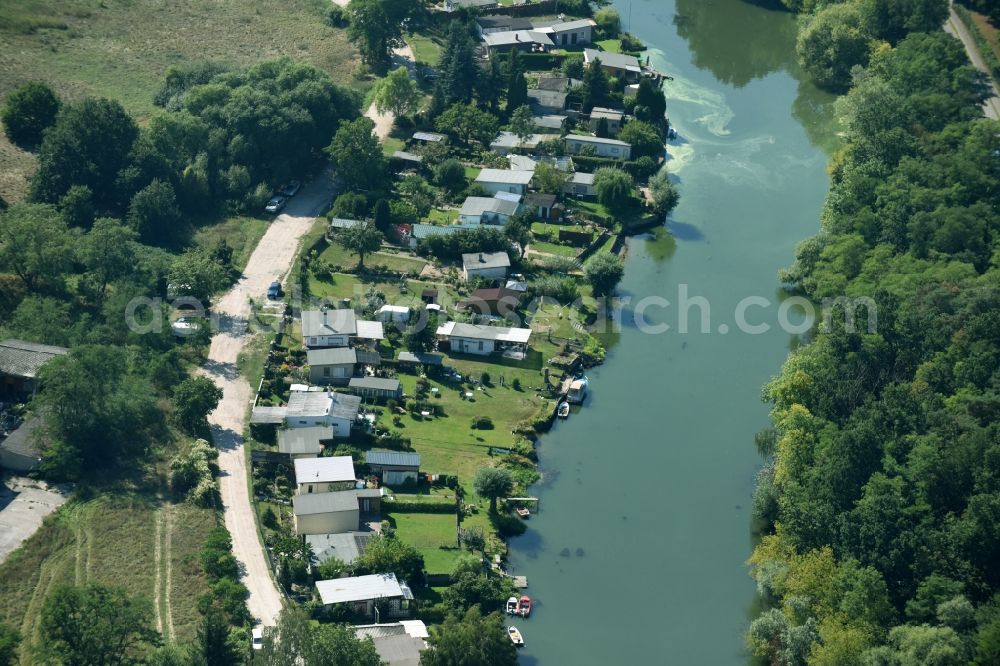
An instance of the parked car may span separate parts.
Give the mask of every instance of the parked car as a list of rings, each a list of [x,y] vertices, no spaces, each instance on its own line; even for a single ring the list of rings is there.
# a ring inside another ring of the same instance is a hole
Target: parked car
[[[270,284],[268,289],[267,294],[268,299],[275,300],[279,299],[283,295],[283,291],[281,285],[279,281],[275,281]]]
[[[290,198],[296,195],[301,187],[301,182],[294,180],[282,188],[281,193],[286,197]]]
[[[184,337],[192,335],[201,329],[201,324],[195,317],[180,317],[171,324],[171,329],[174,335],[180,337]]]
[[[261,650],[263,646],[263,631],[261,627],[254,627],[252,630],[252,641],[251,645],[253,650]]]
[[[265,207],[265,212],[273,214],[279,212],[284,206],[286,202],[286,198],[282,196],[278,195],[270,199]]]

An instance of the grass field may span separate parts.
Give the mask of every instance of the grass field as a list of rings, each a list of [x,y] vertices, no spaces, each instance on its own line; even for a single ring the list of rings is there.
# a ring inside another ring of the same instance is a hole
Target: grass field
[[[358,54],[342,30],[330,29],[324,22],[324,13],[329,3],[323,0],[174,0],[0,0],[0,104],[14,88],[35,79],[49,83],[64,99],[73,100],[92,95],[116,99],[142,122],[154,112],[153,99],[168,66],[199,60],[214,60],[236,67],[287,55],[316,65],[342,84],[353,84],[352,74]],[[0,138],[0,195],[9,201],[21,200],[26,190],[26,179],[34,169],[34,159]]]
[[[413,546],[423,555],[425,562],[425,570],[430,574],[450,573],[459,559],[464,555],[470,555],[469,550],[456,548],[456,516],[452,514],[408,513],[389,513],[382,517],[396,529],[397,537]],[[465,529],[475,526],[481,528],[486,535],[490,533],[490,524],[485,512],[481,512],[464,518],[462,525]]]
[[[85,584],[90,582],[123,587],[133,594],[142,594],[154,605],[158,625],[165,635],[188,641],[194,638],[200,618],[196,600],[208,590],[197,555],[215,521],[214,512],[185,504],[173,505],[158,503],[139,495],[119,494],[114,497],[102,496],[86,502],[72,501],[61,508],[19,549],[0,567],[0,620],[16,628],[30,641],[36,637],[38,615],[48,593],[58,584]]]
[[[563,245],[541,241],[532,241],[530,247],[534,251],[560,256],[574,258],[580,254],[581,248],[571,246]]]
[[[233,263],[235,267],[242,271],[245,267],[254,249],[270,223],[268,220],[252,217],[237,216],[228,218],[219,223],[199,229],[195,234],[193,240],[194,245],[205,248],[212,248],[220,239],[225,239],[233,249]]]
[[[365,267],[371,269],[381,268],[390,271],[396,271],[406,273],[410,272],[419,273],[426,264],[424,260],[403,255],[398,255],[385,252],[370,255],[365,257]],[[337,243],[333,243],[324,250],[320,256],[321,260],[333,265],[346,269],[354,269],[358,264],[358,257],[350,253]]]
[[[439,37],[413,33],[406,35],[405,39],[408,45],[412,48],[414,55],[416,61],[433,67],[438,65],[442,50],[442,46]]]
[[[338,300],[345,298],[358,299],[364,295],[370,284],[374,284],[378,290],[385,294],[387,302],[394,305],[414,306],[421,302],[420,297],[422,291],[427,288],[434,288],[438,290],[438,303],[445,308],[450,308],[461,299],[458,293],[446,285],[423,280],[407,280],[406,294],[401,291],[399,283],[373,282],[361,276],[346,274],[334,274],[330,280],[311,279],[309,285],[310,292],[314,297]]]

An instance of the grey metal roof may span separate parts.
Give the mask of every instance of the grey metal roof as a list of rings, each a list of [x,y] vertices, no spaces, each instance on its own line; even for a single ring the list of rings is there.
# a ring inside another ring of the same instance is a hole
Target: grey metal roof
[[[463,269],[472,269],[477,270],[495,268],[505,268],[510,267],[510,258],[506,252],[484,253],[478,253],[462,254]]]
[[[519,207],[518,203],[497,198],[487,197],[468,197],[464,202],[459,215],[470,216],[480,216],[486,213],[492,213],[500,215],[511,216],[516,214]]]
[[[528,185],[534,174],[532,171],[522,171],[506,169],[498,169],[489,168],[482,169],[476,179],[476,182],[485,183],[515,184],[524,185]]]
[[[343,393],[310,391],[291,391],[285,414],[289,417],[304,416],[328,416],[339,419],[354,420],[357,416],[361,401],[359,397]]]
[[[535,88],[541,90],[545,90],[559,92],[564,92],[570,87],[570,80],[568,77],[548,76],[540,76]]]
[[[556,201],[556,195],[552,194],[538,193],[529,193],[525,198],[525,204],[529,206],[535,206],[552,207]]]
[[[549,109],[564,109],[566,105],[567,93],[557,91],[538,89],[533,89],[527,91],[527,97],[530,103],[538,107]]]
[[[437,335],[470,339],[497,340],[505,342],[526,343],[530,339],[531,329],[513,328],[481,325],[462,323],[452,321],[438,328]]]
[[[301,315],[302,325],[302,336],[309,337],[336,335],[356,335],[357,331],[356,316],[352,309],[336,309],[334,310],[304,310]]]
[[[554,46],[553,42],[547,34],[533,30],[509,30],[511,31],[493,32],[484,35],[483,40],[488,47],[508,46],[520,44],[540,44],[544,46]]]
[[[376,352],[369,351],[352,348],[342,347],[338,348],[312,349],[307,352],[307,364],[312,365],[351,365],[355,364],[374,365],[379,365],[381,361],[380,355]]]
[[[349,389],[369,389],[391,391],[398,391],[400,387],[400,383],[398,379],[391,378],[371,377],[355,377],[350,380],[349,385]]]
[[[359,510],[358,496],[355,490],[345,490],[341,491],[295,495],[292,499],[294,514],[298,516]]]
[[[351,563],[364,552],[373,533],[369,532],[346,532],[348,533],[305,535],[305,542],[310,545],[316,563],[321,564],[331,559],[336,559],[347,564]]]
[[[5,438],[0,444],[0,448],[15,454],[27,457],[41,458],[42,448],[36,437],[42,421],[37,417],[31,416]]]
[[[343,218],[331,218],[329,222],[329,227],[336,229],[344,229],[351,228],[365,224],[365,221]]]
[[[406,586],[399,583],[394,573],[379,574],[319,581],[315,584],[324,605],[357,601],[364,601],[382,598],[412,598],[412,594]]]
[[[398,150],[393,153],[392,157],[401,160],[410,162],[421,163],[423,162],[423,156],[410,152]]]
[[[437,354],[423,353],[416,353],[408,351],[400,351],[398,358],[398,362],[411,363],[420,363],[426,365],[443,365],[443,357]]]
[[[419,468],[421,460],[419,453],[409,452],[390,451],[378,450],[366,451],[366,463],[370,465],[397,466]]]
[[[324,449],[320,441],[333,439],[332,427],[316,426],[314,427],[293,428],[281,430],[277,433],[278,449],[280,453],[295,455],[312,453],[317,455]]]
[[[536,126],[547,129],[561,129],[569,116],[553,114],[546,114],[533,117],[533,121]]]
[[[540,30],[544,32],[557,33],[579,30],[588,27],[592,28],[596,27],[596,22],[591,19],[579,19],[575,20],[561,22],[538,28]]]
[[[634,71],[641,71],[640,63],[636,57],[623,54],[618,54],[587,48],[584,52],[586,62],[589,63],[596,59],[600,60],[602,65],[610,68]]]
[[[614,139],[597,137],[584,135],[571,134],[564,137],[568,141],[576,141],[581,143],[598,144],[622,147],[629,147],[631,144],[618,140]]]
[[[56,356],[66,354],[68,350],[62,347],[40,344],[14,339],[9,339],[0,342],[0,372],[7,375],[25,378],[35,378],[39,369],[47,362]]]
[[[427,142],[438,142],[443,141],[446,137],[444,134],[418,131],[411,136],[415,140]]]
[[[594,119],[604,118],[610,120],[621,120],[625,114],[624,110],[620,110],[601,107],[594,107],[591,112],[590,117]]]
[[[280,424],[284,422],[288,414],[288,409],[284,406],[255,406],[252,411],[250,422],[253,424]]]
[[[391,666],[419,666],[421,662],[420,653],[428,647],[424,639],[403,634],[378,637],[372,637],[375,649],[381,661]]]
[[[595,180],[593,173],[581,172],[574,172],[570,177],[568,184],[574,184],[593,185]]]
[[[537,161],[530,157],[523,155],[511,154],[506,157],[512,169],[518,170],[533,171],[537,168]]]

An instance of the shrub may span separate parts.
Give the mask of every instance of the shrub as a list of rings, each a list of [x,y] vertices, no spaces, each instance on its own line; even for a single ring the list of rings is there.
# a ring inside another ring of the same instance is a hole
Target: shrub
[[[521,383],[520,379],[515,377],[512,381],[511,386],[514,390],[519,391],[523,390],[522,389]]]
[[[480,415],[472,418],[471,425],[471,429],[486,430],[493,430],[494,425],[490,417]]]

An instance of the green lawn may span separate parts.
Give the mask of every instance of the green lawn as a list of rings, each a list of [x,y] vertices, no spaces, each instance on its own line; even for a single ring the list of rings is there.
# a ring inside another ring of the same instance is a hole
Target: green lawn
[[[89,582],[123,587],[131,593],[143,595],[159,609],[165,632],[169,623],[176,638],[192,640],[201,621],[196,600],[208,590],[197,555],[216,521],[212,511],[185,504],[165,505],[146,497],[118,493],[115,497],[103,495],[86,502],[72,501],[62,507],[21,547],[0,566],[0,620],[19,630],[28,642],[36,637],[38,616],[47,594],[58,584],[85,584]]]
[[[93,0],[0,0],[0,43],[4,54],[0,62],[0,106],[12,90],[28,81],[39,80],[49,83],[66,100],[77,100],[87,96],[99,96],[117,100],[142,122],[156,111],[152,101],[168,66],[200,60],[213,60],[237,67],[287,55],[317,65],[342,84],[357,85],[351,75],[357,60],[357,52],[343,30],[330,29],[323,20],[329,3],[318,0],[261,0],[249,3],[236,0],[139,0],[100,2]],[[14,148],[0,135],[0,195],[11,202],[23,198],[28,177],[34,168],[34,158]]]
[[[429,223],[449,225],[455,223],[458,218],[458,213],[455,209],[443,210],[432,207],[426,219]]]
[[[386,513],[382,519],[389,521],[395,528],[400,539],[418,550],[424,558],[426,571],[431,574],[450,573],[455,563],[466,550],[456,548],[456,514],[405,513]]]
[[[252,217],[237,216],[228,218],[217,223],[197,229],[193,241],[196,246],[204,248],[211,248],[221,239],[225,239],[233,250],[233,264],[240,270],[244,269],[251,254],[270,223],[268,220]]]
[[[602,50],[610,53],[621,54],[621,41],[618,39],[609,39],[597,41],[594,43]]]
[[[419,273],[426,264],[425,260],[405,255],[397,255],[384,252],[380,252],[366,257],[365,266],[370,269],[380,268],[391,271]],[[358,265],[358,257],[350,253],[337,243],[332,243],[321,253],[320,259],[335,266],[352,269]]]
[[[441,45],[436,38],[421,34],[410,33],[406,35],[405,39],[408,45],[412,48],[414,55],[416,61],[433,67],[438,65],[442,49]]]
[[[576,247],[541,241],[532,241],[530,247],[534,251],[566,257],[574,258],[580,253],[581,249]]]
[[[465,169],[465,173],[466,177],[470,182],[474,182],[479,175],[482,169],[475,167],[471,167],[467,166]]]
[[[402,151],[405,147],[405,142],[400,138],[389,136],[382,142],[383,152],[384,156],[392,156],[397,151]]]
[[[325,298],[338,300],[343,298],[360,299],[365,294],[369,285],[374,284],[376,288],[385,294],[387,302],[397,305],[414,306],[421,302],[420,297],[422,291],[427,288],[434,288],[438,290],[438,303],[447,308],[453,307],[461,298],[457,291],[446,285],[425,280],[406,280],[407,290],[403,293],[398,282],[382,282],[367,280],[356,275],[346,274],[334,274],[330,280],[310,279],[309,288],[312,295],[318,298]]]

